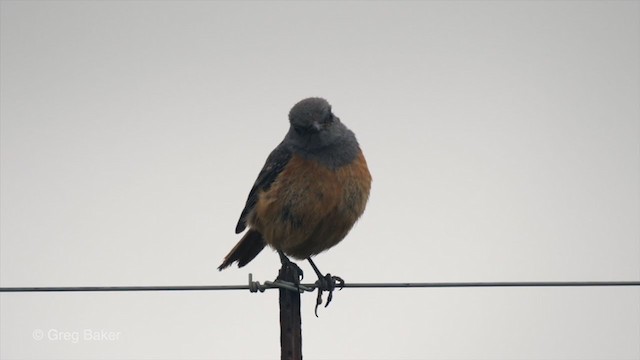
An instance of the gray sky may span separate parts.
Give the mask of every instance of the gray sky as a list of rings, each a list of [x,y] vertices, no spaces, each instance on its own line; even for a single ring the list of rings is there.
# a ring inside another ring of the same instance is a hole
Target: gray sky
[[[265,251],[245,269],[215,270],[239,237],[233,230],[247,194],[269,151],[280,142],[288,127],[286,115],[295,102],[310,95],[327,97],[336,113],[358,136],[374,178],[371,198],[364,216],[344,242],[316,258],[319,268],[353,282],[412,281],[524,281],[639,280],[640,274],[640,3],[636,1],[498,2],[338,2],[0,1],[0,285],[5,286],[58,286],[244,284],[250,271],[260,281],[274,279],[280,264],[275,252]],[[539,288],[533,289],[472,289],[346,290],[336,293],[332,305],[313,317],[314,294],[303,295],[303,352],[306,359],[640,359],[640,288]],[[1,294],[0,299],[0,357],[4,359],[271,359],[279,357],[277,293],[251,294],[244,292]],[[117,332],[118,339],[99,341],[84,338],[84,330]],[[308,281],[314,275],[305,262]]]

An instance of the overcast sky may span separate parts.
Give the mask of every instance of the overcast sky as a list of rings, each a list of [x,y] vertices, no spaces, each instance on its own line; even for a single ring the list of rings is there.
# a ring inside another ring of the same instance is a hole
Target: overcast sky
[[[273,280],[279,267],[278,255],[267,249],[245,268],[215,269],[239,237],[233,230],[249,190],[267,156],[288,131],[287,112],[300,98],[325,96],[341,120],[355,132],[366,155],[374,181],[369,205],[362,219],[340,245],[315,258],[320,270],[342,276],[347,282],[538,281],[640,280],[640,3],[636,1],[275,2],[173,1],[0,1],[0,286],[194,285],[246,284],[249,272],[259,281]],[[332,305],[313,317],[314,294],[302,295],[303,353],[306,359],[588,359],[627,360],[640,358],[640,288],[565,288],[344,290],[335,294]],[[0,357],[4,359],[272,359],[280,357],[277,292],[169,292],[0,294]],[[86,331],[111,332],[115,338],[100,341],[83,337]],[[314,274],[306,263],[300,263],[311,282]]]

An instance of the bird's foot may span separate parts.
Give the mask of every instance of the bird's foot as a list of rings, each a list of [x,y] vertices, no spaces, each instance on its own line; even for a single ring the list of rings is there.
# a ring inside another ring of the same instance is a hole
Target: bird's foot
[[[322,295],[324,291],[328,292],[327,300],[324,307],[326,308],[332,300],[333,296],[333,292],[337,286],[341,290],[344,285],[344,281],[341,277],[335,276],[330,275],[332,274],[327,274],[323,276],[319,276],[319,280],[315,282],[318,293],[317,297],[315,309],[315,314],[317,318],[318,316],[317,312],[319,305],[323,304],[322,303]]]
[[[299,287],[302,279],[304,278],[304,274],[302,270],[296,263],[292,262],[287,262],[289,263],[283,264],[283,267],[289,267],[293,273],[295,281],[294,282],[297,288],[300,289]]]
[[[293,262],[282,252],[278,251],[281,260],[282,266],[282,270],[286,272],[288,270],[293,273],[294,283],[296,287],[300,290],[300,284],[302,279],[304,278],[304,274],[301,268],[297,264]]]

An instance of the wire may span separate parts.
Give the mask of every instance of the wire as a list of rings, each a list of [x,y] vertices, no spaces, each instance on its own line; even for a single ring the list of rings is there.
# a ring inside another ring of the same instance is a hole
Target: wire
[[[466,288],[489,287],[493,288],[500,287],[617,287],[640,286],[640,281],[542,281],[538,282],[429,282],[413,283],[409,282],[389,283],[345,283],[343,288]],[[21,292],[114,292],[137,291],[208,291],[231,290],[250,290],[254,292],[277,288],[290,288],[292,284],[278,281],[274,282],[267,281],[263,284],[252,281],[250,273],[249,284],[243,285],[165,286],[106,286],[52,287],[0,287],[0,292],[12,293]],[[317,286],[314,284],[301,284],[301,290],[312,291]]]

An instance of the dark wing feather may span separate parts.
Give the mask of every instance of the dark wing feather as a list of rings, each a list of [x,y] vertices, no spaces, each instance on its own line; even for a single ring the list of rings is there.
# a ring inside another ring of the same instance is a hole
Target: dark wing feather
[[[259,192],[268,190],[274,181],[284,168],[292,156],[292,152],[285,146],[283,141],[271,153],[268,157],[253,186],[248,196],[244,209],[243,209],[236,227],[236,233],[239,233],[245,230],[247,218],[257,203]]]

